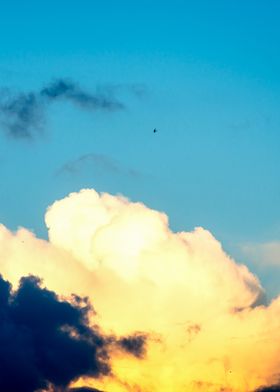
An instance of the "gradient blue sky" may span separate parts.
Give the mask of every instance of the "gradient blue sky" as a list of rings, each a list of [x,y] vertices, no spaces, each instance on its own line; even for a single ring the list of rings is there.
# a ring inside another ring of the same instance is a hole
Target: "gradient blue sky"
[[[2,131],[0,137],[0,221],[11,229],[23,226],[32,229],[39,236],[46,236],[43,218],[46,207],[58,198],[84,187],[92,187],[100,191],[123,194],[133,200],[141,201],[153,208],[165,211],[169,216],[172,230],[191,230],[196,226],[202,226],[210,230],[222,243],[225,249],[239,261],[244,261],[259,275],[271,296],[279,290],[280,267],[254,262],[242,249],[242,245],[276,241],[280,241],[280,219],[279,212],[280,190],[279,172],[280,118],[279,104],[280,100],[280,2],[276,0],[264,1],[255,0],[153,1],[34,1],[12,1],[1,2],[0,11],[0,87],[22,92],[36,91],[55,78],[70,78],[86,90],[92,91],[105,85],[119,86],[115,95],[126,105],[126,110],[109,113],[103,112],[89,112],[62,102],[48,108],[43,134],[32,141],[8,139]],[[136,86],[144,92],[138,96],[130,92]],[[153,127],[158,127],[159,133],[153,134]],[[87,154],[91,154],[91,158],[79,159]],[[70,163],[73,173],[66,169]]]

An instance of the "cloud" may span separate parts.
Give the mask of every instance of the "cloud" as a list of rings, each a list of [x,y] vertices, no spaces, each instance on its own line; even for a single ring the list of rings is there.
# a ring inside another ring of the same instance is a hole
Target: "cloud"
[[[278,386],[276,385],[272,385],[274,386],[263,387],[262,389],[262,387],[257,389],[256,392],[280,392],[280,388],[279,384]]]
[[[103,392],[103,391],[95,389],[96,388],[84,387],[79,387],[75,388],[71,388],[67,390],[69,391],[66,392]]]
[[[96,314],[90,316],[91,323],[98,325],[103,337],[107,336],[109,340],[105,347],[108,354],[111,373],[100,378],[82,377],[73,382],[67,389],[84,387],[113,392],[139,391],[144,392],[180,391],[184,390],[210,392],[224,391],[239,392],[252,391],[261,387],[274,385],[280,370],[280,296],[267,305],[264,300],[264,291],[257,277],[250,272],[246,266],[235,262],[223,249],[219,241],[208,231],[201,227],[189,232],[174,232],[170,230],[167,216],[140,203],[134,203],[122,196],[116,196],[87,189],[69,195],[63,199],[57,201],[48,208],[45,218],[49,236],[48,241],[39,239],[31,232],[23,228],[14,233],[0,225],[0,269],[4,277],[16,285],[21,277],[31,272],[43,278],[48,288],[61,296],[69,296],[73,291],[80,297],[89,297],[93,301]]]
[[[44,121],[44,107],[37,94],[32,92],[27,94],[20,94],[12,98],[0,103],[0,113],[3,118],[3,125],[8,133],[8,135],[17,138],[32,138],[34,129],[37,133],[40,130]]]
[[[280,266],[280,242],[276,241],[261,243],[251,243],[243,244],[241,247],[242,252],[247,256],[249,256],[252,260],[252,261],[256,262],[261,265],[266,266],[270,265],[271,266]]]
[[[113,95],[117,93],[128,93],[133,95],[137,97],[138,98],[142,98],[146,96],[147,96],[148,92],[147,86],[145,84],[141,83],[137,83],[123,84],[117,83],[113,84],[112,83],[108,84],[102,84],[97,86],[97,89],[110,95]]]
[[[64,391],[70,383],[81,377],[90,377],[95,379],[105,376],[113,376],[110,366],[110,357],[115,350],[114,345],[116,344],[125,352],[139,358],[144,356],[147,336],[142,334],[119,337],[102,335],[98,327],[90,325],[89,317],[96,315],[87,298],[82,298],[73,294],[69,300],[60,300],[55,292],[42,288],[42,283],[38,277],[32,276],[21,278],[17,290],[13,291],[10,283],[0,276],[0,390],[12,392],[31,392],[43,389]],[[99,391],[93,388],[82,387],[77,389],[70,388],[69,391]]]
[[[147,336],[146,336],[142,334],[135,334],[135,335],[124,337],[118,340],[117,343],[123,350],[139,358],[145,357],[144,356],[146,352],[146,342]]]
[[[42,89],[39,93],[41,97],[46,98],[50,101],[54,101],[58,99],[63,99],[68,100],[77,105],[89,110],[99,110],[97,109],[110,110],[108,111],[123,109],[124,105],[112,97],[114,96],[106,96],[101,94],[91,94],[83,90],[75,83],[68,80],[62,79],[58,79]]]
[[[47,85],[38,91],[12,95],[6,90],[2,90],[0,97],[0,115],[2,118],[2,124],[7,134],[14,138],[33,139],[42,128],[45,121],[45,113],[49,104],[58,101],[68,101],[81,108],[91,111],[101,110],[108,111],[120,110],[124,109],[124,104],[120,102],[114,97],[113,93],[109,93],[108,91],[91,93],[84,90],[75,82],[65,79],[57,79]]]
[[[0,322],[0,390],[12,392],[30,392],[48,387],[49,385],[65,387],[73,380],[83,375],[98,377],[109,373],[108,355],[106,351],[106,342],[99,332],[90,328],[88,322],[88,303],[84,304],[82,299],[76,297],[74,302],[60,301],[55,293],[41,287],[40,280],[32,275],[21,279],[19,287],[15,292],[11,292],[11,285],[0,277],[0,303],[1,307]]]
[[[100,169],[108,173],[117,174],[121,174],[137,178],[141,177],[141,173],[137,171],[132,169],[128,169],[124,167],[118,162],[112,158],[102,154],[93,153],[89,153],[81,156],[73,160],[68,162],[63,165],[56,171],[56,175],[68,174],[72,175],[77,174],[86,169],[89,170],[93,170]]]

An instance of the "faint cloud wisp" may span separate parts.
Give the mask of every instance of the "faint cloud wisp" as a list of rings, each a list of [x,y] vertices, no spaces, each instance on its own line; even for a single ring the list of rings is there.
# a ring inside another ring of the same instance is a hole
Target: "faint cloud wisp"
[[[128,169],[112,158],[102,154],[94,153],[89,153],[81,156],[71,161],[67,162],[63,165],[55,172],[55,176],[66,174],[74,175],[79,173],[84,170],[89,170],[98,169],[106,172],[111,174],[120,175],[126,175],[132,177],[139,178],[142,174],[136,170],[132,169]]]
[[[25,93],[13,94],[7,89],[0,90],[0,115],[3,127],[7,135],[15,139],[33,139],[38,132],[42,129],[45,121],[45,113],[48,106],[52,103],[58,101],[68,101],[79,107],[89,111],[94,111],[98,110],[107,111],[123,110],[126,106],[115,98],[113,90],[109,91],[104,89],[103,92],[99,87],[98,91],[91,93],[83,89],[76,83],[67,79],[60,78],[53,81],[38,91]]]

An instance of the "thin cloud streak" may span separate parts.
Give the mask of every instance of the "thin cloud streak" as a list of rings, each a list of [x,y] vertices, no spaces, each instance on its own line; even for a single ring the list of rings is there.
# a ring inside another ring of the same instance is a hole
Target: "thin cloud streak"
[[[55,172],[55,176],[67,174],[73,175],[78,174],[86,170],[87,171],[92,170],[93,172],[97,169],[100,169],[105,172],[117,175],[125,175],[131,177],[138,178],[143,175],[138,171],[133,169],[129,169],[120,164],[119,162],[112,158],[103,154],[93,153],[88,153],[81,156],[71,161],[67,162],[63,165]]]
[[[100,110],[110,112],[125,109],[125,105],[114,97],[113,91],[100,91],[93,93],[88,92],[80,87],[77,83],[67,79],[60,78],[50,83],[38,91],[31,91],[27,93],[12,94],[6,89],[0,90],[0,115],[3,127],[7,135],[15,139],[33,139],[43,127],[45,120],[47,107],[52,103],[59,101],[68,101],[80,108],[90,111],[95,111]]]

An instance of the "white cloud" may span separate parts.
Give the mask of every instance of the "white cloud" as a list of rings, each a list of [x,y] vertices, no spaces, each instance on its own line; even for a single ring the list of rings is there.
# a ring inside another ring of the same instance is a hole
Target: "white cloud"
[[[280,297],[268,306],[255,306],[261,302],[263,290],[259,281],[245,266],[238,264],[225,253],[220,244],[209,231],[199,227],[191,232],[174,233],[169,229],[167,216],[140,203],[133,203],[121,196],[103,195],[89,189],[74,193],[50,206],[46,214],[46,222],[49,232],[49,241],[40,240],[24,228],[13,234],[5,226],[0,226],[0,262],[3,275],[14,282],[27,273],[32,273],[43,277],[47,286],[64,295],[74,292],[81,295],[88,295],[93,302],[101,325],[105,330],[120,334],[138,331],[148,332],[151,337],[146,360],[139,360],[117,356],[112,366],[117,377],[113,379],[102,380],[91,385],[112,392],[137,390],[136,385],[140,385],[143,391],[161,392],[194,391],[220,391],[222,387],[228,390],[243,392],[273,382],[280,369]]]

